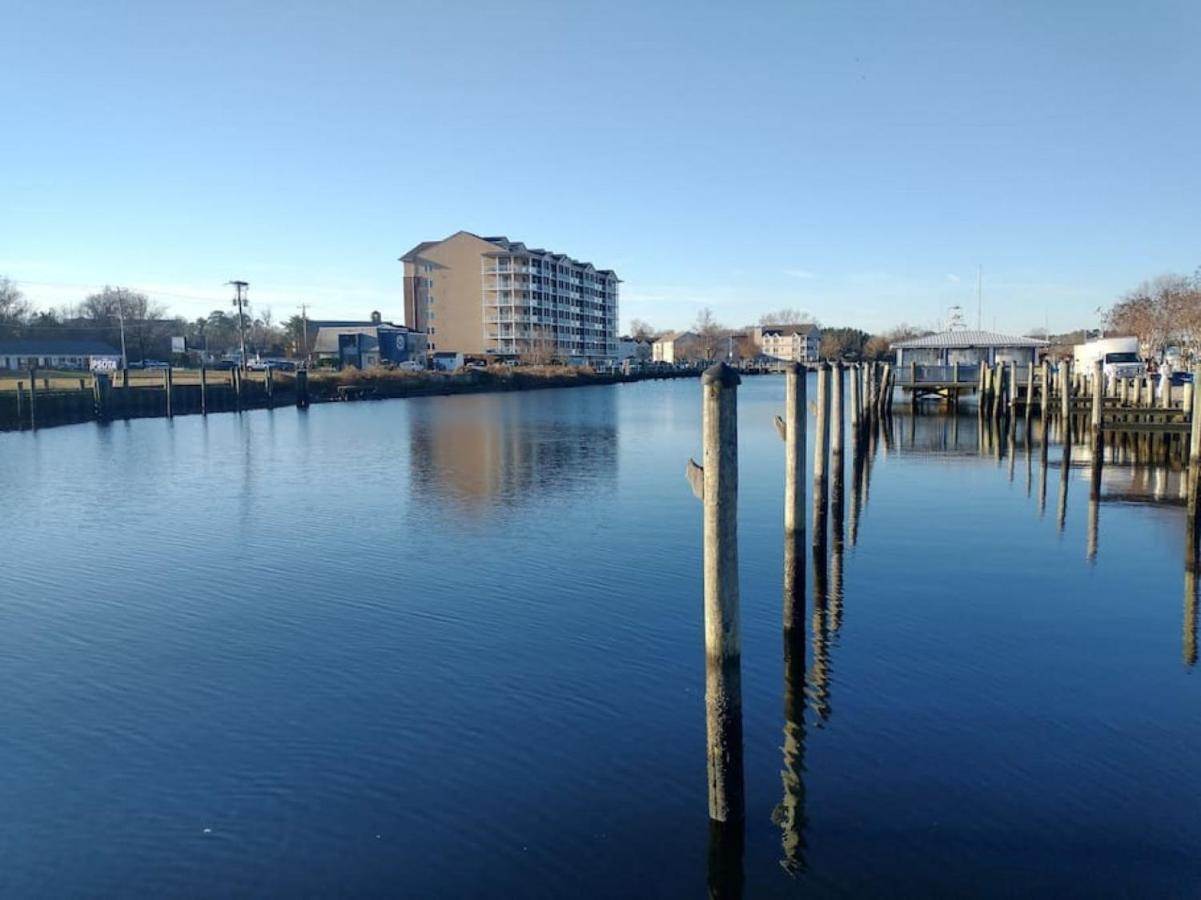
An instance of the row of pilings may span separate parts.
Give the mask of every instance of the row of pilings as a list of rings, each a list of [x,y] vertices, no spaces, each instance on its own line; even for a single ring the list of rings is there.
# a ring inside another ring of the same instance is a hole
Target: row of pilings
[[[784,728],[782,798],[771,817],[781,831],[782,866],[792,874],[805,870],[805,826],[804,755],[806,706],[820,721],[830,717],[831,636],[841,626],[844,548],[857,540],[859,517],[868,492],[870,465],[880,427],[890,411],[893,384],[890,367],[873,364],[845,366],[835,363],[818,366],[814,402],[809,405],[806,370],[798,364],[786,369],[785,408],[774,424],[785,445],[783,591]],[[738,465],[737,401],[738,373],[721,363],[702,374],[702,464],[689,459],[685,475],[703,506],[703,599],[706,666],[706,711],[710,896],[741,897],[746,807],[744,784],[741,673],[741,641],[737,527]],[[806,667],[806,554],[812,554],[812,665]],[[806,510],[807,419],[810,408],[814,416],[812,510]],[[845,462],[848,411],[850,420],[851,502],[847,510]]]

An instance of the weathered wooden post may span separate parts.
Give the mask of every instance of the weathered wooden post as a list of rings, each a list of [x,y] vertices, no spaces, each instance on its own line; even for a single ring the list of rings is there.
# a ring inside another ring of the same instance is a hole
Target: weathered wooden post
[[[233,388],[235,405],[235,411],[241,413],[243,406],[242,388],[243,384],[241,367],[239,366],[231,370],[231,384]]]
[[[173,408],[172,404],[173,396],[173,376],[171,367],[169,366],[163,370],[163,382],[165,398],[165,415],[169,418],[173,416]]]
[[[1186,416],[1189,414],[1192,408],[1193,398],[1195,390],[1195,385],[1190,381],[1184,384],[1183,389],[1183,396],[1181,408],[1184,412]]]
[[[804,636],[804,548],[805,528],[804,487],[806,448],[807,401],[806,369],[794,361],[786,366],[786,383],[785,416],[775,418],[776,429],[785,443],[785,492],[784,515],[785,559],[785,596],[783,619],[785,630],[797,629]]]
[[[207,367],[202,363],[199,369],[200,393],[200,411],[202,415],[207,415]]]
[[[32,367],[29,370],[30,387],[29,392],[29,417],[31,430],[36,430],[37,426],[36,401],[36,368]]]
[[[1097,360],[1094,364],[1092,383],[1092,389],[1091,424],[1094,453],[1098,455],[1102,445],[1102,423],[1104,400],[1103,384],[1104,380],[1104,365],[1102,360]]]
[[[16,420],[18,429],[23,429],[24,425],[24,413],[23,409],[24,403],[24,381],[17,381],[16,386]]]
[[[843,383],[842,365],[835,360],[831,369],[831,397],[830,410],[831,456],[841,459],[844,445]]]
[[[1061,401],[1062,405],[1061,415],[1066,428],[1070,428],[1071,407],[1072,397],[1072,364],[1071,360],[1063,360],[1060,365],[1062,373],[1061,377],[1062,391]]]
[[[265,393],[267,402],[267,406],[269,409],[274,407],[274,401],[273,397],[274,391],[273,366],[268,365],[264,374]]]
[[[97,420],[106,421],[109,416],[108,402],[111,391],[111,376],[107,374],[96,372],[93,377],[93,393],[94,415]]]
[[[738,373],[723,362],[706,370],[702,377],[703,405],[703,467],[690,460],[686,472],[693,489],[703,502],[703,569],[706,658],[706,699],[708,750],[709,818],[716,823],[741,823],[745,815],[740,674],[740,626],[737,527],[738,470],[737,398]]]
[[[829,410],[830,404],[830,365],[824,362],[818,368],[815,422],[813,523],[812,541],[816,545],[819,540],[825,541],[827,499],[828,493],[828,455],[830,436]]]
[[[890,415],[893,407],[893,401],[895,390],[895,373],[891,363],[886,363],[884,367],[884,391],[882,401],[882,409],[884,413]]]
[[[853,435],[858,432],[861,414],[860,408],[861,400],[861,387],[860,368],[858,363],[851,366],[849,381],[851,414],[851,425]]]
[[[299,408],[308,408],[309,404],[308,381],[308,373],[307,369],[299,369],[296,374],[296,406]],[[804,369],[797,364],[793,364],[800,368],[802,383],[804,378]]]

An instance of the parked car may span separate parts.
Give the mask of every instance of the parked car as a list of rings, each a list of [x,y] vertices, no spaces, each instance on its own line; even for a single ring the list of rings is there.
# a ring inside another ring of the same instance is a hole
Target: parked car
[[[396,368],[402,371],[417,372],[424,371],[426,368],[417,361],[409,360],[397,363]]]
[[[143,360],[142,363],[141,368],[148,369],[166,369],[171,367],[169,363],[158,360]]]

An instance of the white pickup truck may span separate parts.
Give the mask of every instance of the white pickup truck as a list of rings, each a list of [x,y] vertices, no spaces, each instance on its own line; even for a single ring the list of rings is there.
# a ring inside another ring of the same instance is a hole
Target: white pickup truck
[[[1076,345],[1073,354],[1075,369],[1085,373],[1090,372],[1098,359],[1103,361],[1105,375],[1109,378],[1143,377],[1146,373],[1146,368],[1139,354],[1139,340],[1135,337],[1117,337],[1099,339]]]

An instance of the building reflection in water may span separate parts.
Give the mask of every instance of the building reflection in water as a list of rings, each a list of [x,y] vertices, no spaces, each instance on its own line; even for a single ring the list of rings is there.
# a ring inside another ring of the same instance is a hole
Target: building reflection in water
[[[434,503],[441,502],[453,509],[474,514],[493,506],[519,506],[550,493],[579,493],[616,481],[618,437],[615,391],[557,391],[459,396],[411,406],[409,463],[413,481]]]

